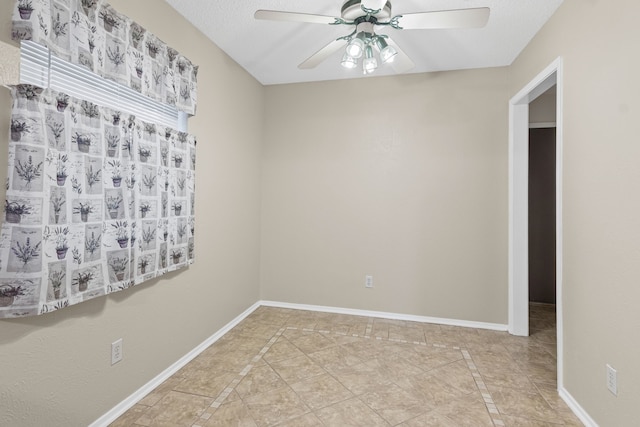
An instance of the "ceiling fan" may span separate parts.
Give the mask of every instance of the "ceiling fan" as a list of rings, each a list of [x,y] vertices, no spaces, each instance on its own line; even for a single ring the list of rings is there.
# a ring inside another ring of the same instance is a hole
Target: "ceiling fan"
[[[433,29],[478,28],[485,26],[488,20],[490,10],[486,7],[413,13],[393,16],[391,12],[391,2],[386,0],[345,0],[341,9],[341,17],[333,17],[321,15],[269,10],[259,10],[255,12],[254,17],[261,20],[284,21],[353,26],[354,30],[349,34],[333,40],[299,65],[299,69],[310,69],[315,67],[337,51],[346,46],[340,65],[348,69],[357,68],[358,59],[364,56],[362,64],[364,74],[374,73],[378,66],[378,61],[373,52],[377,52],[382,64],[391,63],[397,73],[402,73],[414,67],[414,63],[387,34],[375,34],[375,27],[390,27],[397,30],[414,29]]]

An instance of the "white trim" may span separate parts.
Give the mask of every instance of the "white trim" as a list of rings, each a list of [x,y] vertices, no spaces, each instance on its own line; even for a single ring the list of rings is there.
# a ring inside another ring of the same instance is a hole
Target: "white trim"
[[[395,313],[374,311],[336,307],[301,304],[289,303],[263,300],[259,303],[264,306],[272,307],[314,311],[350,315],[410,321],[455,326],[502,331],[507,331],[507,325],[503,324],[480,322],[455,319],[439,318]]]
[[[586,427],[598,427],[598,425],[581,406],[566,389],[562,388],[558,388],[559,395],[567,405]]]
[[[558,389],[562,390],[564,385],[563,380],[564,363],[563,354],[563,249],[563,109],[563,62],[560,56],[548,66],[510,100],[509,105],[509,258],[508,262],[509,312],[509,332],[515,335],[528,335],[528,185],[528,104],[555,84],[557,88],[556,95],[556,307],[557,329],[557,375]]]
[[[531,122],[533,123],[529,123],[529,129],[547,128],[551,128],[556,127],[556,122]]]
[[[528,123],[528,115],[529,107],[528,103],[519,105],[514,103],[510,104],[509,115],[510,124],[509,133],[509,206],[508,278],[509,286],[508,319],[508,332],[514,335],[527,336],[529,331],[528,316]],[[517,145],[515,141],[525,141]]]
[[[214,343],[249,315],[260,306],[260,302],[257,302],[212,335],[188,353],[159,374],[106,413],[91,424],[89,427],[106,427],[166,380],[187,364],[207,348]]]
[[[556,209],[556,320],[557,340],[556,344],[557,354],[557,385],[564,390],[564,379],[563,375],[564,369],[564,338],[563,281],[563,164],[564,142],[563,138],[564,132],[564,118],[563,114],[564,96],[564,72],[562,59],[559,58],[556,73],[557,86],[556,99]]]

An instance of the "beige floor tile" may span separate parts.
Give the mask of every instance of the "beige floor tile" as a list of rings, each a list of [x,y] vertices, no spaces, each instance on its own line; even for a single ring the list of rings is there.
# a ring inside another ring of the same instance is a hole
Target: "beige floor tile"
[[[285,329],[282,335],[290,341],[309,335],[317,333],[316,331],[307,328],[299,327],[295,328],[289,327]]]
[[[432,323],[421,323],[417,326],[420,327],[426,333],[441,333],[441,326],[440,324]]]
[[[428,378],[436,378],[446,382],[463,394],[477,391],[477,387],[467,363],[463,360],[459,360],[430,371],[425,374]]]
[[[305,404],[313,410],[319,409],[353,397],[354,395],[339,382],[327,373],[319,376],[314,377],[292,384],[291,388],[295,391]]]
[[[501,414],[525,418],[527,419],[548,422],[554,422],[561,418],[557,412],[547,403],[540,393],[507,388],[498,388],[491,390],[491,395],[497,407]]]
[[[539,343],[539,346],[549,353],[553,358],[555,360],[557,360],[557,350],[556,343]]]
[[[503,332],[413,322],[267,307],[261,307],[114,422],[113,426],[151,427],[204,426],[316,426],[401,425],[405,427],[436,426],[477,427],[493,425],[488,409],[501,411],[493,416],[507,426],[581,426],[580,422],[559,397],[556,390],[555,314],[553,307],[532,305],[530,311],[531,337],[516,337]],[[210,406],[217,397],[222,405],[217,408]],[[469,362],[463,358],[463,351],[471,355]],[[270,347],[265,355],[260,354],[265,345]],[[269,342],[275,336],[280,336],[275,344]]]
[[[549,405],[551,407],[554,409],[563,409],[567,406],[559,395],[557,389],[557,384],[542,383],[534,383],[535,387]]]
[[[468,329],[470,328],[467,328],[458,326],[448,325],[442,325],[441,324],[440,329],[442,333],[446,333],[460,337],[462,333]]]
[[[172,376],[165,381],[142,399],[137,403],[140,405],[152,406],[159,402],[163,397],[183,382],[183,378],[178,376]]]
[[[556,318],[555,313],[537,313],[533,310],[530,309],[530,316],[531,322],[536,328],[541,329],[555,327],[556,325]]]
[[[425,331],[425,339],[427,344],[434,345],[441,345],[451,347],[459,347],[463,345],[463,341],[461,337],[454,331],[441,331],[436,333]]]
[[[454,422],[456,426],[463,427],[493,427],[494,424],[486,406],[483,398],[479,391],[474,392],[451,399],[447,402],[439,406],[436,411]]]
[[[376,352],[375,355],[377,357],[394,357],[412,353],[417,346],[418,345],[411,343],[398,342],[383,340],[376,340],[374,348]]]
[[[286,385],[286,384],[276,372],[268,365],[263,366],[251,369],[244,377],[236,387],[235,390],[242,398],[280,388]]]
[[[302,310],[294,310],[294,312],[290,315],[285,324],[285,326],[291,326],[299,328],[313,329],[319,320],[316,316],[315,312],[306,311]]]
[[[175,422],[170,420],[164,419],[159,418],[154,420],[152,425],[150,426],[143,426],[146,427],[185,427],[192,426],[192,423],[190,421],[180,422]],[[140,424],[134,424],[134,427],[136,427],[140,426]]]
[[[533,382],[530,381],[529,377],[518,369],[505,369],[504,365],[502,367],[494,365],[492,366],[478,366],[478,371],[481,375],[486,386],[490,389],[506,387],[527,390],[535,390]]]
[[[322,367],[326,369],[337,366],[351,366],[363,362],[363,360],[355,355],[355,353],[341,345],[337,345],[308,354],[309,357]]]
[[[222,372],[230,368],[234,371],[238,369],[233,365],[227,362],[230,354],[237,353],[237,359],[242,359],[241,362],[246,364],[248,360],[252,357],[256,350],[251,350],[235,349],[231,347],[224,347],[216,350],[215,352],[212,351],[205,353],[204,352],[195,358],[189,363],[178,371],[174,376],[179,377],[186,377],[194,372],[207,370],[211,371]],[[237,366],[242,366],[241,364]]]
[[[365,336],[366,334],[368,325],[366,324],[352,324],[346,332],[346,335],[348,335],[355,336],[353,335],[361,336]]]
[[[556,365],[556,359],[543,346],[534,344],[515,350],[510,350],[509,352],[512,358],[519,363],[525,363],[529,362],[536,363],[542,363],[550,365]]]
[[[179,384],[173,390],[180,392],[209,397],[213,398],[217,398],[220,393],[238,376],[232,373],[224,373],[208,371],[204,371],[198,371],[193,373]]]
[[[322,427],[323,425],[316,415],[312,413],[308,413],[300,417],[289,420],[276,425],[279,427]]]
[[[584,425],[579,419],[569,408],[565,406],[564,408],[556,410],[561,418],[565,426],[574,427],[583,427]]]
[[[227,403],[239,400],[241,400],[241,398],[237,392],[238,391],[233,390],[224,400],[224,403]]]
[[[290,384],[296,382],[325,373],[326,371],[319,366],[311,359],[305,355],[300,356],[276,362],[270,364],[273,369],[280,375],[282,379]]]
[[[249,317],[250,319],[259,321],[264,323],[273,324],[279,326],[283,326],[291,316],[294,310],[274,308],[272,307],[266,307],[262,306],[255,310]]]
[[[362,324],[366,325],[369,321],[369,317],[343,314],[342,314],[334,314],[329,317],[328,321],[335,324],[348,324],[353,325],[358,324]]]
[[[488,368],[494,367],[500,367],[508,369],[514,368],[517,369],[517,365],[510,352],[502,344],[490,344],[492,345],[478,346],[474,345],[465,347],[472,353],[473,362],[479,367],[487,366]]]
[[[305,354],[301,351],[285,337],[281,336],[268,350],[263,357],[265,361],[271,363],[300,356]]]
[[[438,348],[429,345],[427,346],[414,346],[413,351],[403,353],[402,355],[406,360],[424,371],[429,371],[443,366],[455,361],[458,361],[463,359],[462,353],[458,350]]]
[[[513,353],[521,351],[527,351],[527,349],[532,348],[541,347],[528,337],[525,337],[509,335],[501,338],[501,344],[505,346],[509,352],[513,354]]]
[[[427,409],[421,399],[402,389],[394,384],[390,384],[388,387],[364,394],[359,398],[363,402],[393,426],[424,413]]]
[[[555,423],[519,417],[506,415],[502,415],[501,418],[505,425],[505,427],[556,427],[563,426],[562,421],[559,420]]]
[[[462,338],[463,342],[463,346],[469,349],[482,349],[492,345],[497,345],[501,344],[503,337],[499,336],[491,335],[487,335],[476,334],[472,335],[463,335]]]
[[[518,363],[520,370],[528,376],[532,381],[553,384],[557,384],[557,367],[555,363],[552,364],[548,362],[539,363],[537,362],[528,362],[526,363]]]
[[[315,327],[318,322],[318,319],[314,317],[297,317],[291,316],[285,323],[284,327],[292,327],[298,329],[315,330]]]
[[[426,342],[425,337],[424,331],[420,328],[404,326],[389,325],[388,334],[389,340],[415,342]]]
[[[244,427],[256,427],[257,425],[251,416],[248,409],[242,401],[236,401],[221,405],[212,415],[208,420],[199,421],[198,424],[204,427],[227,427],[231,426]]]
[[[136,404],[126,412],[112,423],[108,426],[113,427],[127,427],[135,425],[135,422],[142,417],[147,410],[150,408],[147,406]]]
[[[335,339],[337,344],[341,345],[355,356],[363,360],[368,360],[377,354],[380,349],[380,347],[376,340],[371,338],[354,337],[346,336],[342,336]]]
[[[389,338],[389,324],[380,322],[379,322],[377,318],[374,322],[371,332],[371,336],[373,337],[385,339],[385,340]]]
[[[353,316],[335,315],[335,318],[324,319],[317,322],[314,329],[318,330],[329,331],[336,334],[353,335],[353,334],[364,335],[368,322],[366,319],[360,318]]]
[[[389,424],[364,403],[356,398],[354,398],[333,405],[315,412],[315,413],[325,426],[330,427],[365,427],[388,426]]]
[[[557,391],[557,384],[535,383],[535,386],[550,407],[557,411],[563,422],[568,426],[583,426],[582,422],[577,417],[574,413],[570,411],[566,404],[559,395]],[[555,422],[560,423],[560,421],[554,421]]]
[[[242,351],[230,352],[222,356],[216,357],[214,365],[219,372],[227,372],[238,373],[244,369],[249,364],[257,365],[262,363],[259,359],[256,363],[254,359],[259,352],[259,349],[254,352]]]
[[[423,370],[405,359],[402,354],[396,353],[394,354],[379,356],[375,359],[379,362],[382,373],[385,377],[392,381],[401,381],[405,378],[410,377],[414,377],[423,373]]]
[[[155,405],[147,410],[136,422],[137,424],[150,427],[175,425],[185,426],[189,426],[199,419],[200,415],[211,405],[214,399],[173,391],[171,391],[165,396]]]
[[[431,411],[429,412],[418,416],[405,422],[398,425],[398,427],[459,427],[458,423],[444,415],[440,414],[435,411]]]
[[[280,325],[275,325],[261,322],[259,319],[245,319],[237,326],[236,332],[240,334],[252,336],[259,338],[269,337],[269,338],[277,333],[281,327]]]
[[[457,361],[414,377],[408,377],[401,381],[396,381],[397,384],[407,391],[422,398],[424,403],[432,407],[445,404],[453,398],[457,398],[478,390],[472,375],[464,361]]]
[[[251,326],[247,326],[247,330],[239,327],[230,331],[203,353],[206,355],[210,350],[212,355],[222,352],[236,351],[240,350],[253,352],[258,351],[270,340],[273,335],[271,331],[276,329],[276,327],[267,325],[269,332],[267,332],[263,335],[246,334],[245,332],[249,329],[253,329],[262,326],[257,322],[251,322]]]
[[[303,352],[307,354],[311,353],[331,347],[336,345],[336,342],[325,334],[314,332],[300,337],[292,340],[291,343],[295,345],[299,349]]]
[[[267,426],[271,426],[300,416],[309,412],[309,409],[292,389],[287,386],[282,388],[259,394],[247,397],[244,401],[252,417],[260,427]]]
[[[351,366],[337,366],[329,368],[329,373],[348,389],[356,396],[369,392],[388,387],[392,381],[387,377],[378,361],[374,359],[366,362]]]

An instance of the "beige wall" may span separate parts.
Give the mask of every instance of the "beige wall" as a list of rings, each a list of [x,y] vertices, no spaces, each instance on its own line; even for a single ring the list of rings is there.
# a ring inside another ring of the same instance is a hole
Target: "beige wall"
[[[564,160],[563,164],[564,244],[564,382],[567,389],[596,422],[603,426],[637,426],[640,397],[640,341],[638,337],[640,330],[640,265],[639,259],[640,225],[640,145],[638,141],[638,126],[640,90],[638,75],[640,60],[637,49],[640,32],[637,19],[640,14],[640,3],[633,0],[610,2],[594,0],[565,0],[554,16],[511,67],[511,96],[516,93],[555,58],[562,55],[564,63]],[[617,398],[606,390],[605,363],[611,363],[618,371],[619,388]]]
[[[529,124],[547,124],[556,122],[556,96],[555,87],[554,87],[541,95],[529,104]]]
[[[261,291],[262,299],[507,324],[507,68],[488,69],[267,87],[263,175]],[[364,289],[364,277],[373,274],[374,289]]]
[[[0,321],[0,426],[79,426],[91,423],[185,354],[258,300],[259,261],[259,186],[263,89],[256,81],[178,15],[164,1],[146,0],[111,0],[112,5],[146,27],[200,65],[198,115],[189,121],[190,131],[199,137],[198,151],[196,247],[196,263],[190,268],[126,291],[100,298],[51,314],[30,319]],[[9,90],[0,87],[0,165],[6,165],[10,103]],[[110,343],[122,337],[124,341],[124,361],[110,367]],[[2,39],[8,38],[7,18],[12,2],[3,0],[0,6]]]

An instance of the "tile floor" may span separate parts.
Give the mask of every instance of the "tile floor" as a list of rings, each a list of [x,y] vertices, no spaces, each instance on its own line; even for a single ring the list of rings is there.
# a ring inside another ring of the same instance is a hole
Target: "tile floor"
[[[430,426],[456,427],[463,426],[583,426],[556,393],[555,306],[531,305],[531,337],[515,337],[503,332],[402,321],[278,308],[260,307],[223,337],[119,418],[110,426],[194,426],[206,427],[219,426],[337,426],[400,426],[407,427]]]

